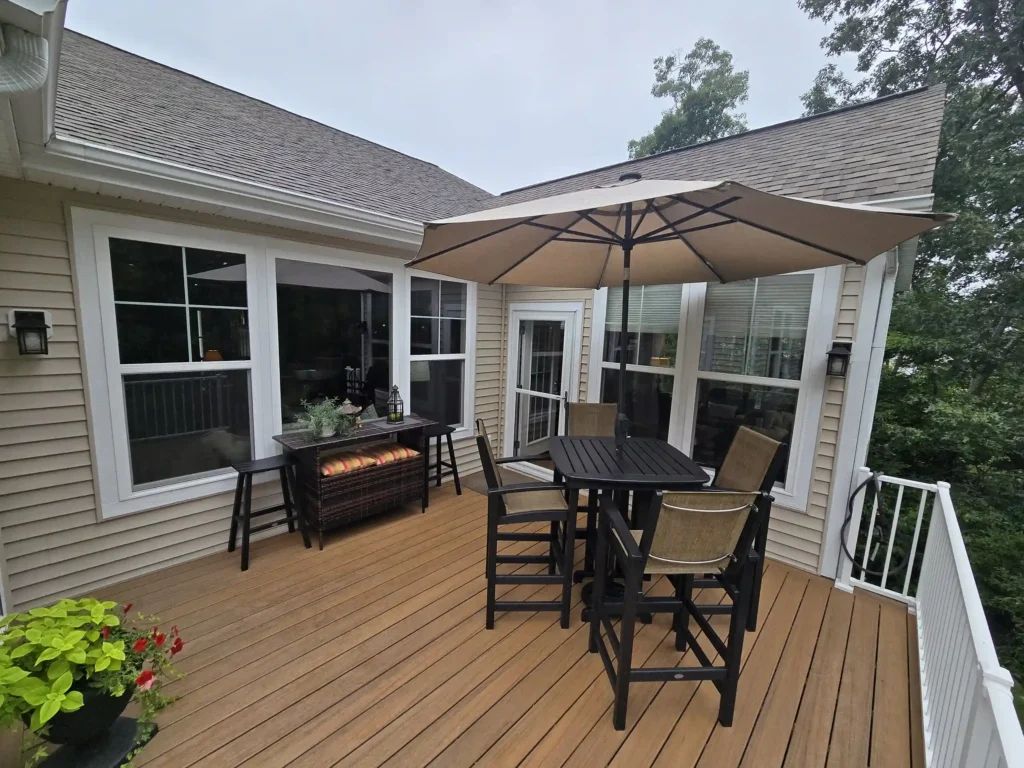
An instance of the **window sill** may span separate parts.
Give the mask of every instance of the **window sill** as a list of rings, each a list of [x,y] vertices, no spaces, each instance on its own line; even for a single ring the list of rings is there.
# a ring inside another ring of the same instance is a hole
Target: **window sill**
[[[101,492],[100,504],[97,510],[97,519],[101,521],[145,512],[226,493],[234,493],[237,475],[233,470],[229,469],[223,473],[199,479],[133,493],[125,498],[109,498]],[[264,477],[255,476],[254,485],[278,480],[277,476],[268,474]],[[224,503],[230,507],[233,500],[229,499]]]

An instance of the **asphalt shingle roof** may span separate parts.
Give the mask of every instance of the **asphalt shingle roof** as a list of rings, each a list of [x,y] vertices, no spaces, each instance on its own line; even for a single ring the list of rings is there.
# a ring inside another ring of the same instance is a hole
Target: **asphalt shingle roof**
[[[437,166],[73,32],[66,29],[62,44],[55,117],[57,136],[78,139],[341,204],[418,221],[438,218],[475,208],[493,195]]]
[[[944,105],[944,87],[927,87],[819,115],[757,129],[738,135],[537,184],[496,196],[432,164],[409,156],[68,30],[64,33],[56,103],[56,134],[341,204],[418,221],[424,221],[591,187],[617,180],[622,173],[638,170],[644,177],[736,181],[770,192],[839,201],[863,201],[930,193]]]
[[[485,203],[487,207],[506,205],[546,196],[581,190],[618,180],[621,174],[636,170],[649,179],[732,180],[769,192],[836,201],[865,201],[930,193],[944,106],[944,87],[934,85],[811,117],[794,120],[701,144],[509,191]]]

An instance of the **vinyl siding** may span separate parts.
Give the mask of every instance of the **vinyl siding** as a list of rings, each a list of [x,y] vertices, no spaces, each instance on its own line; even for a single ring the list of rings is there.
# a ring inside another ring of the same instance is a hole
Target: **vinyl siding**
[[[0,183],[0,310],[17,307],[50,309],[55,327],[48,357],[39,359],[18,356],[16,344],[0,344],[0,515],[7,582],[15,607],[26,607],[65,595],[82,593],[221,550],[227,541],[232,493],[223,493],[137,514],[103,520],[98,517],[83,365],[65,215],[71,204],[354,250],[368,250],[367,246],[321,236],[23,182],[4,178]],[[502,290],[480,285],[478,311],[476,415],[496,429],[500,408]],[[479,469],[475,440],[467,439],[456,442],[456,457],[463,476]],[[254,505],[267,506],[280,500],[278,485],[271,482],[254,486]],[[6,333],[6,311],[0,318],[0,334]]]

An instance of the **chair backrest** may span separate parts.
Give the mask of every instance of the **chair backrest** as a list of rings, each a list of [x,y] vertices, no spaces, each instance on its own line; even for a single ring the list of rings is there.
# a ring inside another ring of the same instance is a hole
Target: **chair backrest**
[[[751,518],[758,514],[757,502],[761,497],[761,492],[744,492],[704,490],[688,492],[667,492],[660,495],[660,505],[657,496],[640,542],[640,550],[656,563],[707,567],[707,572],[728,566],[741,545],[749,548],[752,542],[748,538],[741,540]]]
[[[714,484],[716,488],[740,491],[759,491],[770,492],[780,472],[784,455],[783,444],[748,427],[740,426],[731,443],[724,460],[715,477]]]
[[[580,403],[566,403],[566,434],[570,436],[585,437],[610,437],[615,435],[617,408],[616,404]]]
[[[485,424],[482,419],[476,419],[477,431],[477,442],[485,480],[489,489],[500,488],[504,481],[496,461]]]

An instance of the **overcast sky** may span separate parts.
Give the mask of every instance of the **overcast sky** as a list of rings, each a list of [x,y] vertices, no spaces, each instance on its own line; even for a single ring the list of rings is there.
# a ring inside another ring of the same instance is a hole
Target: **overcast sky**
[[[750,70],[750,98],[745,108],[750,128],[798,117],[802,110],[799,98],[826,60],[818,45],[826,27],[807,19],[792,0],[547,0],[315,1],[290,0],[70,0],[66,26],[122,48],[432,162],[494,193],[626,159],[626,142],[649,131],[669,102],[651,97],[654,57],[689,48],[704,35],[733,53],[737,68]]]

